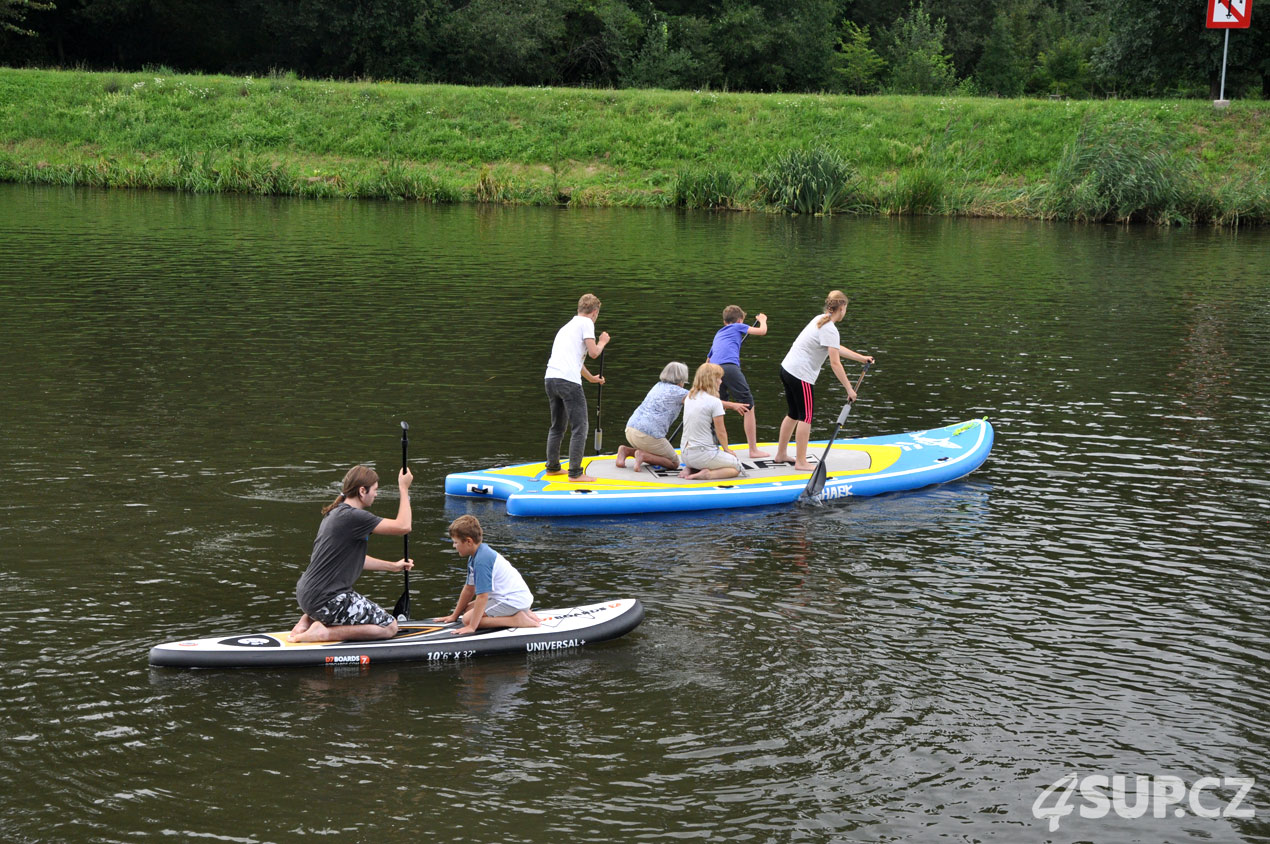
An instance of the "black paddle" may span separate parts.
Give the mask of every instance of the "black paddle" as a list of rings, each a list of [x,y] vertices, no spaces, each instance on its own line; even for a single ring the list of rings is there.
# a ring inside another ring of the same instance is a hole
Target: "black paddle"
[[[603,433],[601,419],[601,406],[602,400],[603,380],[598,383],[597,396],[597,424],[594,439],[594,447],[597,454],[601,453]],[[599,358],[599,377],[603,379],[604,367],[604,351],[601,351]]]
[[[804,502],[818,499],[824,487],[827,477],[827,459],[833,443],[850,411],[853,401],[849,400],[843,407],[839,415],[835,426],[819,462],[815,468],[804,490],[800,495],[799,501]],[[858,398],[858,390],[871,364],[865,363],[864,368],[854,387]]]
[[[408,621],[410,612],[409,569],[403,571],[404,577],[404,589],[393,610],[394,617],[400,622]],[[404,472],[407,468],[408,442],[407,433],[409,429],[407,422],[401,421],[402,433],[402,467]],[[403,559],[409,560],[409,534],[404,534],[403,539]]]

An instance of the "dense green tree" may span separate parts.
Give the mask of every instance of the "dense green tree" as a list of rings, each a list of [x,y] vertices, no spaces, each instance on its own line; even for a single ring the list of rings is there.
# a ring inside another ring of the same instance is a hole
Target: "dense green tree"
[[[1025,51],[1025,45],[1020,45],[1015,34],[1015,29],[1009,17],[1003,13],[999,13],[994,20],[993,26],[976,70],[975,78],[981,92],[1010,97],[1017,96],[1022,93],[1029,71],[1029,61]]]
[[[39,0],[0,0],[0,31],[4,31],[19,35],[34,36],[35,32],[27,27],[26,22],[28,14],[32,11],[48,11],[54,8],[53,3]]]
[[[867,27],[861,27],[850,21],[844,21],[842,27],[837,50],[834,57],[833,70],[839,89],[850,93],[863,94],[875,91],[885,62],[870,45],[871,38]]]
[[[910,5],[906,13],[896,20],[889,33],[889,46],[887,54],[890,90],[897,93],[924,94],[938,94],[950,92],[956,83],[955,71],[950,56],[945,53],[944,46],[946,23],[942,18],[934,18],[926,11],[922,2]]]
[[[1130,12],[1109,3],[1099,11],[1100,23],[1107,36],[1093,53],[1093,69],[1113,91],[1129,95],[1150,95],[1174,92],[1197,93],[1206,89],[1209,95],[1216,97],[1221,69],[1223,34],[1218,30],[1207,29],[1205,24],[1206,4],[1182,0],[1141,0]],[[1260,75],[1263,87],[1269,85],[1266,74],[1270,57],[1270,26],[1255,24],[1252,29],[1233,31],[1230,40],[1228,87],[1233,79],[1239,88],[1246,87]]]
[[[896,6],[852,0],[0,0],[0,62],[125,69],[166,66],[178,70],[254,74],[286,69],[307,77],[364,78],[487,84],[637,86],[773,91],[878,90],[880,83],[894,91],[940,93],[954,89],[958,77],[972,78],[980,91],[1007,95],[1028,94],[1216,94],[1223,34],[1203,27],[1203,0],[1144,0],[1130,9],[1110,0],[1013,0],[1009,4],[959,0],[922,0],[896,17]],[[1232,33],[1228,89],[1234,97],[1258,86],[1270,97],[1270,26]]]

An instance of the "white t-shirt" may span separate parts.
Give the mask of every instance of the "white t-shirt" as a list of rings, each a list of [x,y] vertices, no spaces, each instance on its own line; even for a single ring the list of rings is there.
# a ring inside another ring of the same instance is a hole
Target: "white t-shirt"
[[[818,328],[816,324],[821,317],[817,316],[811,320],[798,336],[782,362],[782,367],[792,375],[806,382],[814,384],[829,353],[829,349],[840,346],[840,336],[835,322],[831,319],[826,322],[824,326]]]
[[[559,329],[555,337],[550,358],[546,369],[545,378],[556,378],[571,381],[580,385],[582,382],[581,371],[586,353],[586,338],[595,339],[595,322],[588,316],[579,314]]]
[[[713,423],[713,418],[724,415],[725,410],[719,397],[700,391],[696,396],[690,396],[684,399],[683,422],[683,429],[681,441],[681,449],[698,448],[712,448],[718,445]]]

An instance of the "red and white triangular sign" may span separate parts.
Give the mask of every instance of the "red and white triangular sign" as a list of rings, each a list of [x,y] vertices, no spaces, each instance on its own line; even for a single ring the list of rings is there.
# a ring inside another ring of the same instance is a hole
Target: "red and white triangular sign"
[[[1253,0],[1209,0],[1207,23],[1207,28],[1248,28],[1250,24],[1251,4]]]

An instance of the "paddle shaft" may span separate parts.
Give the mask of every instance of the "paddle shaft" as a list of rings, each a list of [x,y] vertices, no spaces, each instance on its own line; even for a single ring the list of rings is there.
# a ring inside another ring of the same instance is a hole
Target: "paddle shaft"
[[[801,495],[800,500],[812,499],[818,497],[824,486],[827,476],[827,459],[834,441],[847,418],[853,403],[852,399],[847,401],[843,406],[821,458]],[[865,362],[864,369],[852,389],[858,396],[858,391],[868,371],[871,364]]]
[[[597,453],[601,452],[603,435],[601,417],[601,413],[603,382],[602,380],[598,383],[597,396],[597,423],[594,438],[594,448]],[[599,356],[599,377],[603,380],[605,355],[602,350]]]
[[[409,570],[407,569],[403,571],[404,577],[404,587],[403,592],[394,609],[394,616],[400,621],[409,620],[410,602]],[[408,424],[403,420],[401,424],[402,432],[402,468],[403,472],[407,470],[408,454]],[[403,559],[409,560],[409,534],[403,534]]]

